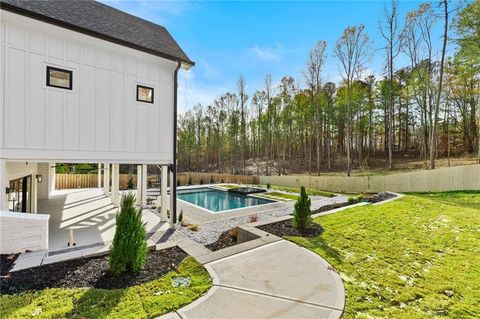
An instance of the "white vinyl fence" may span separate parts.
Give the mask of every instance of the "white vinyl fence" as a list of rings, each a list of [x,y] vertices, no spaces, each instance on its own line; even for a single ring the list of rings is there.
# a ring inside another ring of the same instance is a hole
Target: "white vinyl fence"
[[[260,176],[260,184],[268,184],[281,186],[296,187],[304,186],[308,188],[338,192],[366,193],[371,192],[389,191],[398,192],[426,192],[443,191],[466,190],[480,190],[480,164],[469,165],[446,168],[438,168],[434,170],[425,170],[379,176],[346,177],[338,176]]]

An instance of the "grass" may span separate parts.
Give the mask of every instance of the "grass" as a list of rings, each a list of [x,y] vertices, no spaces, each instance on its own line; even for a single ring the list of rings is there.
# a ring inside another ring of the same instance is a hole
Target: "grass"
[[[33,292],[29,292],[13,295],[1,295],[0,300],[0,315],[1,319],[14,318],[134,318],[153,318],[177,309],[195,300],[207,291],[211,286],[211,279],[206,270],[191,257],[187,257],[180,264],[176,272],[172,271],[157,280],[140,285],[122,289],[109,290],[90,288],[63,289],[57,288]],[[191,283],[189,287],[183,287],[173,288],[171,282],[173,277],[190,277]]]
[[[240,185],[232,184],[220,184],[215,186],[227,189],[233,189],[241,187]]]
[[[306,189],[307,195],[313,195],[327,197],[334,197],[335,195],[334,193],[326,192],[327,191],[322,191],[311,189]],[[289,187],[281,186],[272,186],[272,189],[282,191],[290,192],[294,193],[298,193],[300,192],[300,188]]]
[[[283,199],[287,201],[292,200],[296,200],[300,197],[299,196],[292,194],[283,193],[273,191],[275,192],[261,193],[255,194],[256,196],[265,198],[277,200],[279,198]]]
[[[322,235],[312,238],[290,237],[289,239],[315,252],[324,258],[338,270],[343,280],[347,296],[344,318],[480,318],[480,192],[448,192],[450,193],[411,194],[399,200],[377,206],[370,205],[355,208],[315,219],[325,230]]]

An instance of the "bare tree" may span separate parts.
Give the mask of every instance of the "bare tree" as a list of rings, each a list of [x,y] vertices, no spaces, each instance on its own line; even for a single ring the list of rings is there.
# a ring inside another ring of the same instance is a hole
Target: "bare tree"
[[[435,106],[433,123],[432,124],[432,131],[430,137],[430,169],[435,169],[436,144],[437,126],[440,101],[442,91],[444,68],[445,58],[447,42],[448,32],[449,13],[448,8],[448,0],[442,0],[441,2],[443,6],[444,12],[444,20],[443,41],[441,57],[440,66],[439,77],[439,81]]]
[[[326,59],[325,49],[326,49],[326,41],[318,41],[313,49],[310,51],[305,73],[304,74],[307,86],[310,90],[312,107],[313,105],[315,107],[316,141],[317,173],[319,176],[320,168],[320,128],[322,127],[321,118],[320,100],[321,82],[321,72]]]
[[[347,111],[347,117],[346,121],[347,127],[347,175],[350,176],[351,172],[351,156],[352,116],[352,85],[355,80],[359,79],[367,61],[368,61],[371,55],[371,42],[367,34],[366,34],[364,25],[361,24],[357,26],[350,26],[345,29],[341,37],[337,40],[335,48],[334,47],[335,56],[339,59],[342,77],[347,87],[348,100]]]
[[[268,134],[267,139],[267,153],[266,172],[267,177],[269,174],[270,159],[273,158],[273,146],[271,132],[271,120],[270,116],[271,112],[273,91],[271,75],[269,74],[265,76],[264,83],[264,88],[266,104],[267,108],[266,113],[267,111],[267,130]]]
[[[388,89],[389,100],[388,113],[386,113],[388,126],[384,129],[388,130],[388,145],[389,169],[393,169],[392,151],[393,137],[394,103],[393,91],[394,65],[394,60],[400,52],[400,48],[401,34],[398,21],[398,0],[391,0],[391,9],[384,8],[384,14],[385,20],[379,26],[382,37],[386,40],[387,44],[385,48],[387,55],[387,69],[389,77],[389,91]]]
[[[245,92],[245,88],[246,84],[244,79],[242,75],[241,75],[238,81],[238,91],[240,107],[241,126],[242,150],[241,155],[242,153],[242,169],[244,176],[246,173],[246,118],[246,114],[245,110],[248,97]]]

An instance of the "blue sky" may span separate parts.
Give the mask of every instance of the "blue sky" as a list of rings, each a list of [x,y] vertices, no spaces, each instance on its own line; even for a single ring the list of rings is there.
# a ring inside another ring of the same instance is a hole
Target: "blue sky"
[[[105,3],[158,24],[165,26],[196,65],[191,71],[181,73],[179,80],[179,112],[191,108],[197,101],[206,105],[225,91],[235,91],[238,78],[242,73],[247,83],[247,90],[250,94],[262,84],[265,74],[271,74],[274,83],[278,83],[282,76],[292,75],[301,86],[305,84],[302,75],[309,51],[318,40],[325,40],[327,44],[327,60],[324,70],[323,81],[338,81],[340,77],[337,60],[332,53],[333,46],[346,26],[363,23],[373,42],[374,54],[367,67],[370,72],[378,76],[383,74],[384,66],[382,48],[385,45],[378,30],[378,22],[388,1],[263,1],[210,1],[206,2],[129,0],[104,0]],[[421,1],[400,1],[399,5],[402,18],[407,11],[417,8]],[[435,34],[434,38],[436,47],[440,44],[440,34]]]

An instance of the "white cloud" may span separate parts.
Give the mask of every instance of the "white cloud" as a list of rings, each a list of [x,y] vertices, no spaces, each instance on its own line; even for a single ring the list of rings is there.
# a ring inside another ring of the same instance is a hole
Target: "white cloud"
[[[264,47],[257,45],[249,49],[249,52],[256,56],[258,58],[262,60],[271,61],[277,61],[281,59],[282,53],[282,47],[278,44],[273,47],[268,47],[264,46]]]

